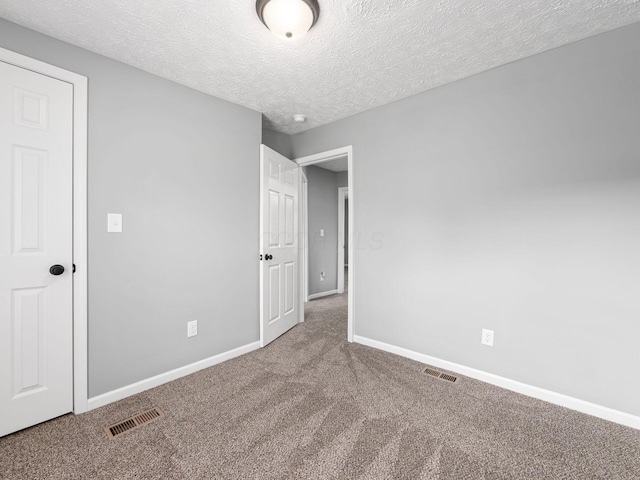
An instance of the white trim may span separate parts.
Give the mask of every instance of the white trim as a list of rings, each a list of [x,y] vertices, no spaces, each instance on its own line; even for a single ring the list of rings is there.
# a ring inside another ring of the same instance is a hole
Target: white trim
[[[352,154],[352,146],[346,146],[323,152],[302,157],[295,159],[296,163],[297,163],[301,166],[306,166],[331,160],[342,157],[346,155],[350,157]]]
[[[354,236],[354,207],[355,203],[354,184],[354,178],[355,176],[353,158],[353,150],[352,146],[347,146],[299,158],[293,160],[301,166],[307,166],[347,155],[348,165],[348,188],[350,201],[349,202],[349,234],[352,239]],[[355,297],[354,293],[356,285],[354,281],[356,268],[353,241],[349,241],[349,256],[350,267],[348,271],[348,333],[347,339],[350,343],[354,341],[355,318]]]
[[[228,360],[232,359],[260,348],[260,342],[257,341],[222,353],[190,364],[137,382],[91,398],[88,401],[89,411],[94,409],[128,397],[191,374],[203,369],[216,365]]]
[[[345,200],[348,196],[348,187],[338,187],[338,227],[337,250],[338,255],[337,266],[337,289],[340,294],[344,293],[344,270],[345,266],[344,255],[344,243],[345,231],[344,233]]]
[[[264,347],[264,324],[263,320],[264,312],[264,287],[263,262],[264,251],[262,234],[264,234],[265,224],[265,219],[263,218],[264,202],[264,175],[265,151],[261,143],[259,150],[259,161],[260,165],[259,168],[260,182],[259,187],[259,239],[258,237],[260,261],[258,262],[259,284],[259,307],[260,309],[258,318],[260,335],[259,346]]]
[[[73,277],[73,395],[74,402],[73,412],[77,414],[87,411],[88,405],[88,360],[87,345],[88,339],[87,298],[87,129],[88,95],[88,81],[86,77],[5,49],[0,47],[0,60],[7,63],[72,84],[74,101],[73,114],[73,262],[76,266],[76,272]]]
[[[303,253],[302,266],[303,271],[301,276],[302,290],[301,288],[302,300],[301,305],[302,317],[302,321],[304,321],[304,303],[309,302],[309,292],[308,269],[309,262],[308,235],[308,179],[301,167],[300,170],[302,179],[301,212],[301,217],[303,230],[301,239]]]
[[[333,295],[339,293],[337,289],[336,289],[328,291],[322,292],[321,292],[309,295],[309,300],[311,300],[327,296]]]
[[[523,383],[493,374],[455,363],[364,337],[355,335],[354,341],[363,345],[375,348],[423,363],[454,372],[494,385],[557,405],[640,430],[640,417],[555,392]]]

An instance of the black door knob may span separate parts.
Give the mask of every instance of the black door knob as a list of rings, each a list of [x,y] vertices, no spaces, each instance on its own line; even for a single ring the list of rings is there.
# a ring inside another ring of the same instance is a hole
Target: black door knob
[[[50,273],[55,276],[60,275],[65,271],[65,268],[61,265],[54,265],[50,267]]]
[[[273,259],[273,256],[269,254],[266,254],[265,257],[266,260],[270,260]]]

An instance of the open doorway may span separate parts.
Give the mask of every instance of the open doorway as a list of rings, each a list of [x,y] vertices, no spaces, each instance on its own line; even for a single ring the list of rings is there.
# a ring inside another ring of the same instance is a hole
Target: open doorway
[[[303,236],[301,289],[306,305],[306,311],[315,311],[324,304],[346,309],[347,325],[347,340],[353,342],[354,307],[353,309],[354,271],[353,244],[348,241],[349,233],[353,231],[353,171],[352,150],[350,146],[297,159],[298,165],[302,167],[301,232]]]

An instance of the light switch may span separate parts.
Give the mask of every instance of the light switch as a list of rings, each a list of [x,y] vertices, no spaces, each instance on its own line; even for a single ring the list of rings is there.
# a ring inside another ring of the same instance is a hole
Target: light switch
[[[324,229],[320,229],[320,236],[323,237],[324,237]]]
[[[108,213],[108,227],[107,231],[111,233],[122,233],[122,214]]]

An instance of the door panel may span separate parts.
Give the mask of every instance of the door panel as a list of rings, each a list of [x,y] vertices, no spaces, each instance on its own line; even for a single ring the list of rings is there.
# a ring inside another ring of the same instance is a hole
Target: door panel
[[[280,195],[278,191],[269,190],[269,210],[268,214],[270,219],[269,224],[269,247],[279,247],[280,217]]]
[[[45,209],[47,202],[46,180],[48,176],[47,171],[47,151],[15,146],[12,149],[14,175],[12,188],[13,196],[13,228],[14,236],[13,251],[14,255],[44,253],[45,231]]]
[[[269,271],[269,283],[268,287],[269,291],[269,324],[280,319],[280,264],[276,265],[271,265],[268,267]]]
[[[295,200],[291,195],[285,195],[285,232],[284,245],[288,247],[294,246],[294,240],[295,236],[294,227],[294,218],[295,214],[294,210]]]
[[[46,351],[47,347],[45,327],[46,298],[47,288],[37,287],[13,290],[12,304],[13,308],[12,328],[13,374],[14,383],[13,390],[13,398],[36,393],[46,388]]]
[[[285,292],[284,311],[285,315],[293,311],[294,307],[295,293],[295,262],[289,262],[285,264]]]
[[[70,84],[24,69],[0,62],[0,436],[16,431],[71,411],[73,407],[72,359],[72,137],[73,88]],[[59,276],[50,275],[49,268],[55,264],[63,265],[66,271]]]
[[[298,242],[298,180],[299,168],[296,164],[263,145],[261,149],[261,265],[261,347],[266,345],[295,325],[299,321]]]
[[[48,111],[49,104],[47,95],[22,89],[14,85],[13,88],[13,124],[21,126],[46,131],[48,130],[48,122],[49,118]]]

